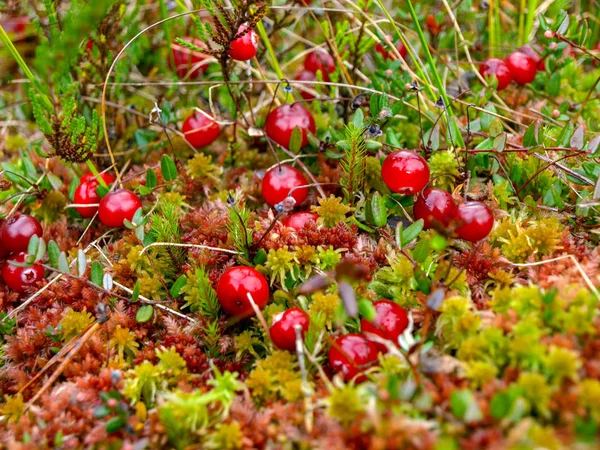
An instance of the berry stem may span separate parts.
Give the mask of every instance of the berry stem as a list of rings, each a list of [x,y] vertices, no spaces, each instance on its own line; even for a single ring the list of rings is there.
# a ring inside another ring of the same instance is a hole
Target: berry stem
[[[108,189],[109,187],[99,173],[93,162],[89,159],[86,161],[86,165],[90,171],[96,178],[96,179],[103,187]]]

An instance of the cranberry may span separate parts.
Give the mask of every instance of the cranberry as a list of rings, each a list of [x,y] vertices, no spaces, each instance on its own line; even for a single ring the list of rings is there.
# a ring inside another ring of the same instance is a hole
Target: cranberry
[[[259,272],[253,268],[245,266],[236,266],[226,270],[218,281],[216,292],[218,301],[223,309],[231,315],[235,316],[244,317],[254,315],[254,310],[246,294],[250,293],[254,301],[259,309],[263,309],[266,305],[269,298],[269,289],[268,284],[264,276]]]
[[[115,227],[119,227],[123,226],[125,220],[131,221],[136,211],[142,207],[142,203],[138,196],[130,190],[124,189],[119,189],[108,193],[101,199],[99,206],[99,218],[101,222],[108,226]]]
[[[1,238],[1,230],[5,223],[5,219],[0,219],[0,258],[6,258],[9,254],[10,256],[10,251],[6,248]]]
[[[431,229],[437,224],[446,227],[450,222],[456,209],[456,205],[451,195],[442,189],[426,189],[422,194],[418,196],[413,208],[415,219],[423,219],[424,223],[424,229]]]
[[[408,326],[409,322],[407,312],[399,305],[389,300],[380,300],[373,303],[376,313],[376,315],[373,321],[369,321],[364,318],[361,321],[361,331],[374,334],[384,339],[391,340],[397,345],[400,336]],[[387,353],[387,348],[383,343],[373,342],[377,349],[383,353]]]
[[[262,194],[264,199],[271,207],[283,201],[289,195],[292,188],[296,188],[291,192],[291,196],[295,199],[297,204],[301,203],[307,198],[308,188],[298,186],[305,186],[307,182],[303,174],[297,169],[291,166],[283,164],[275,166],[267,172],[262,182]]]
[[[506,58],[506,62],[512,74],[513,80],[520,85],[524,85],[533,81],[537,71],[537,64],[535,60],[524,53],[518,51],[512,53]]]
[[[476,242],[481,240],[488,236],[492,229],[494,224],[494,217],[489,207],[484,203],[477,201],[470,201],[458,205],[455,211],[454,219],[458,226],[456,232],[460,238],[472,242]]]
[[[101,199],[96,190],[100,183],[93,174],[89,173],[81,177],[79,185],[75,191],[74,196],[74,203],[83,205],[88,204],[97,205]],[[92,218],[98,209],[98,206],[84,206],[82,207],[76,207],[76,209],[83,218]],[[109,186],[115,181],[113,177],[106,173],[100,175],[106,184]]]
[[[283,222],[284,226],[293,228],[298,231],[304,227],[308,223],[311,221],[315,221],[316,222],[319,216],[315,213],[309,212],[297,212],[288,216]]]
[[[387,34],[385,41],[379,42],[375,45],[375,50],[385,59],[392,59],[392,52],[387,49],[388,45],[387,40],[392,41],[392,36]],[[396,46],[398,51],[402,58],[405,58],[407,54],[407,50],[402,41],[398,41]],[[385,44],[385,49],[384,47]]]
[[[8,219],[3,225],[1,231],[0,238],[5,249],[9,252],[15,253],[27,251],[30,239],[34,235],[41,237],[43,233],[40,223],[33,217],[25,214],[21,214]]]
[[[545,71],[545,63],[542,57],[543,49],[539,44],[531,44],[533,45],[525,44],[516,51],[523,53],[528,56],[535,61],[536,65],[538,71]]]
[[[270,337],[276,347],[283,350],[294,351],[296,347],[296,337],[295,326],[300,325],[302,329],[301,334],[303,338],[308,329],[310,321],[309,316],[306,312],[298,308],[291,308],[275,316],[270,330]]]
[[[253,58],[256,55],[258,47],[258,36],[254,30],[251,29],[242,36],[232,41],[228,53],[232,59],[240,61],[246,61]],[[238,35],[248,29],[247,24],[242,24],[238,30]]]
[[[308,132],[314,133],[316,129],[314,118],[308,109],[303,105],[299,103],[281,105],[270,112],[266,119],[265,130],[268,137],[289,150],[290,142],[293,130],[296,126],[301,130],[302,136],[302,142],[301,147],[308,145]]]
[[[206,61],[210,56],[206,54],[188,49],[177,43],[173,43],[172,46],[173,59],[175,64],[175,70],[179,78],[187,78],[194,79],[198,78],[200,74],[204,73],[208,69],[208,65]],[[191,43],[200,48],[206,48],[206,44],[202,40],[189,37],[185,37],[184,40]],[[168,62],[170,68],[173,69],[171,57]]]
[[[378,360],[378,351],[374,344],[363,336],[359,334],[348,334],[338,337],[329,352],[329,363],[334,370],[342,375],[345,381],[349,381]],[[356,380],[356,382],[364,381],[365,377],[361,375]]]
[[[386,157],[382,166],[382,179],[391,191],[404,195],[413,195],[422,190],[428,184],[430,177],[430,171],[426,160],[416,153],[404,150],[400,150],[392,153]]]
[[[479,71],[484,78],[487,77],[495,76],[497,80],[497,89],[502,90],[508,86],[512,79],[512,74],[507,64],[504,60],[496,58],[489,58],[480,66]]]
[[[5,283],[11,290],[21,293],[26,291],[28,287],[32,286],[38,281],[44,278],[44,268],[39,264],[34,264],[27,267],[23,267],[10,264],[10,261],[6,261],[3,266],[1,271],[2,277]],[[28,256],[26,252],[21,252],[10,259],[19,263],[25,263]]]
[[[429,14],[426,18],[426,25],[429,31],[433,36],[437,35],[441,32],[442,28],[441,24],[438,24],[436,19],[434,15],[433,14]]]
[[[212,119],[206,114],[197,111],[184,121],[182,128],[185,138],[194,148],[199,148],[207,146],[216,140],[220,133],[220,125]]]
[[[316,81],[316,75],[312,72],[306,70],[302,70],[296,75],[295,80],[304,81]],[[306,100],[311,100],[316,97],[312,94],[303,90],[300,90],[300,95]],[[302,84],[302,87],[311,87],[311,85]]]
[[[336,67],[334,58],[328,53],[321,49],[317,50],[313,51],[307,55],[304,62],[304,66],[305,70],[315,73],[321,70],[323,81],[330,81],[329,74],[334,72]]]
[[[30,18],[27,16],[16,16],[14,17],[6,17],[0,20],[0,25],[4,28],[7,33],[12,33],[20,35],[25,31],[27,26],[30,22]]]

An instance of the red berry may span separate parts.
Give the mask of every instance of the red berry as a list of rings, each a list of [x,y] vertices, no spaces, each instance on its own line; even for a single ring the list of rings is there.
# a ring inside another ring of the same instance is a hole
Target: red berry
[[[392,40],[392,35],[386,35],[386,40],[379,42],[375,45],[375,50],[385,59],[392,59],[392,52],[387,49],[389,44],[386,42]],[[407,54],[407,51],[402,41],[398,41],[396,46],[398,51],[403,58],[405,58]]]
[[[304,62],[304,66],[305,70],[315,73],[320,70],[324,81],[330,81],[329,74],[334,72],[336,67],[334,58],[328,53],[321,49],[313,51],[307,55]]]
[[[125,220],[131,221],[136,211],[142,207],[142,203],[138,196],[130,190],[124,189],[119,189],[108,193],[101,199],[99,206],[99,218],[101,222],[108,226],[115,227],[119,227],[123,226]]]
[[[89,173],[81,177],[79,185],[75,191],[74,196],[74,204],[98,204],[101,199],[96,190],[100,183],[93,174]],[[89,206],[87,207],[76,207],[76,209],[83,218],[92,218],[98,209],[98,206]],[[106,184],[109,186],[115,181],[113,177],[106,173],[100,175]]]
[[[373,303],[376,313],[376,315],[373,321],[369,321],[364,318],[361,321],[361,331],[374,334],[384,339],[391,340],[397,345],[400,336],[409,325],[409,321],[407,313],[401,306],[389,300],[380,300]],[[384,344],[373,342],[379,351],[383,353],[387,353],[387,348]]]
[[[195,148],[205,147],[215,141],[218,137],[220,133],[220,127],[218,123],[212,119],[206,114],[197,111],[187,118],[183,123],[182,130],[188,143]]]
[[[2,277],[6,285],[12,290],[20,293],[25,292],[28,287],[33,285],[38,281],[44,278],[44,270],[42,266],[38,264],[34,264],[28,267],[22,267],[10,264],[10,262],[6,261],[3,266],[1,271]],[[28,255],[26,252],[21,252],[9,259],[19,263],[24,263]]]
[[[442,28],[443,27],[439,24],[438,24],[436,19],[434,15],[433,14],[429,14],[426,18],[426,25],[429,31],[432,35],[437,35],[441,32]]]
[[[397,49],[402,58],[406,58],[408,52],[402,41],[398,41],[397,45]]]
[[[291,166],[283,164],[275,166],[267,172],[262,182],[262,195],[268,205],[274,206],[284,200],[290,193],[291,189],[301,186],[305,186],[307,182],[303,174],[297,169]],[[291,195],[296,201],[296,204],[300,204],[307,198],[308,192],[308,188],[303,187],[292,190]]]
[[[206,54],[188,49],[174,42],[171,47],[172,48],[173,58],[175,65],[175,70],[179,78],[186,78],[194,79],[198,78],[200,74],[204,73],[208,68],[208,63],[205,61],[211,56]],[[200,48],[206,48],[206,44],[202,40],[189,37],[185,37],[184,40],[191,43]],[[168,62],[170,68],[173,69],[173,61],[169,57]]]
[[[229,314],[233,316],[244,317],[254,315],[254,310],[246,294],[250,293],[258,308],[262,310],[266,305],[269,298],[269,289],[268,284],[264,276],[259,272],[253,268],[245,266],[236,266],[226,270],[221,277],[218,282],[216,291],[218,300],[222,308]]]
[[[386,157],[382,166],[382,178],[385,183],[393,192],[405,195],[413,195],[422,190],[428,184],[430,177],[430,171],[426,160],[416,153],[404,150],[400,150],[392,153]]]
[[[491,209],[485,204],[478,201],[470,201],[458,205],[455,211],[454,220],[457,224],[456,232],[460,238],[472,242],[477,242],[488,236],[492,229],[494,224],[494,219]]]
[[[304,81],[316,81],[316,75],[312,72],[306,70],[302,70],[296,75],[295,80]],[[311,100],[316,97],[312,94],[303,90],[300,90],[300,95],[306,100]],[[303,84],[302,83],[301,87],[308,87],[308,88],[312,87],[311,85]]]
[[[5,249],[9,252],[15,253],[27,251],[30,239],[34,235],[41,237],[43,233],[40,223],[34,217],[24,214],[20,214],[5,221],[2,227],[0,237]]]
[[[345,381],[349,381],[378,360],[378,351],[374,344],[363,336],[359,334],[348,334],[338,337],[329,352],[329,363],[334,370],[342,375]],[[355,382],[360,382],[365,380],[365,376],[359,376]]]
[[[1,21],[0,19],[0,24],[5,30],[8,33],[22,34],[26,29],[27,26],[30,22],[30,18],[27,16],[16,16],[14,17],[4,17]]]
[[[254,30],[251,29],[241,37],[236,39],[231,42],[229,51],[228,52],[232,59],[240,61],[246,61],[253,58],[256,55],[258,47],[258,36]],[[249,28],[246,24],[242,24],[238,30],[238,35]]]
[[[316,129],[314,118],[308,109],[303,105],[299,103],[281,105],[270,112],[266,119],[265,130],[268,137],[289,150],[292,133],[295,127],[299,128],[302,134],[302,140],[301,147],[308,145],[308,132],[314,133]]]
[[[296,337],[295,326],[300,325],[302,329],[301,332],[302,338],[308,330],[310,321],[309,316],[306,312],[298,308],[291,308],[275,316],[270,330],[270,337],[276,347],[283,350],[294,351],[296,347]]]
[[[517,51],[512,53],[506,58],[506,62],[512,74],[513,80],[520,85],[524,85],[533,81],[537,71],[537,64],[534,59],[521,52]]]
[[[480,66],[479,70],[480,74],[484,77],[490,77],[495,76],[498,82],[497,87],[498,90],[502,90],[508,86],[512,79],[512,74],[507,64],[504,60],[496,58],[489,58]]]
[[[535,61],[536,65],[538,71],[545,71],[545,63],[542,57],[543,50],[541,46],[537,44],[531,44],[533,45],[525,44],[516,51],[523,53],[531,58]]]
[[[293,228],[298,231],[304,227],[308,222],[312,221],[316,222],[319,216],[315,213],[309,212],[297,212],[288,216],[283,222],[284,226]]]
[[[456,207],[456,205],[451,195],[442,189],[426,189],[422,194],[418,196],[413,208],[413,212],[416,220],[423,219],[424,223],[424,229],[432,229],[436,224],[447,227],[453,217]]]

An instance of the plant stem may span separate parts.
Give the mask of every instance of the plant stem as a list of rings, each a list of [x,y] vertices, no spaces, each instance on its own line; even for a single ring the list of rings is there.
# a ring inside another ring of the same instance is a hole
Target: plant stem
[[[89,159],[86,161],[86,165],[92,173],[96,178],[99,183],[105,188],[109,188],[104,179],[100,176],[98,171],[93,162]]]
[[[256,25],[256,29],[260,36],[271,61],[272,66],[276,73],[280,79],[286,78],[285,77],[280,67],[276,56],[273,48],[270,42],[262,21],[259,21]]]
[[[538,0],[528,0],[527,13],[524,34],[523,38],[525,42],[529,40],[533,26],[535,15],[537,8]]]

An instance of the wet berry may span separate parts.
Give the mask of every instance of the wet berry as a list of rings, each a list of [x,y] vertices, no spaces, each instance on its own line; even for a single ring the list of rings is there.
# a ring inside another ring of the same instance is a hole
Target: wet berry
[[[513,80],[520,85],[524,85],[533,81],[537,71],[537,64],[535,60],[524,53],[517,51],[509,55],[506,59],[506,63],[510,70]]]
[[[30,239],[34,235],[41,237],[43,233],[42,228],[38,220],[31,216],[26,214],[19,214],[5,221],[0,231],[0,238],[5,250],[12,253],[25,252],[27,251]]]
[[[223,309],[229,314],[233,316],[245,317],[253,315],[254,311],[247,295],[249,292],[259,309],[263,309],[266,305],[269,298],[269,286],[264,276],[259,272],[253,268],[245,266],[236,266],[226,270],[218,281],[216,292],[218,301]]]
[[[270,112],[266,119],[265,130],[268,137],[282,146],[289,149],[292,132],[296,126],[300,129],[302,136],[301,148],[308,144],[308,132],[314,133],[316,129],[314,118],[308,109],[303,105],[299,103],[281,105]]]
[[[270,328],[270,337],[276,347],[283,350],[294,351],[296,348],[296,337],[295,326],[298,325],[301,327],[301,335],[303,338],[308,329],[310,322],[309,315],[301,309],[297,308],[291,308],[275,316],[274,316],[272,325]]]
[[[209,145],[217,139],[220,133],[220,127],[218,123],[212,119],[206,114],[196,111],[183,122],[182,131],[189,144],[196,148],[201,148]]]
[[[208,69],[208,62],[206,61],[210,56],[201,52],[191,50],[176,43],[171,45],[173,57],[168,59],[169,68],[173,69],[173,60],[175,64],[174,69],[179,78],[184,78],[195,79],[197,78]],[[189,37],[185,37],[184,40],[193,44],[199,48],[206,48],[206,44],[202,40]]]
[[[479,71],[481,75],[485,78],[489,78],[495,76],[497,80],[497,89],[501,90],[505,88],[509,85],[512,80],[512,74],[510,69],[505,61],[501,59],[497,58],[489,58],[479,67]]]
[[[443,190],[434,188],[425,190],[423,193],[418,195],[413,208],[414,216],[416,220],[423,219],[424,223],[424,229],[430,229],[435,227],[435,225],[447,227],[455,213],[456,205],[451,195],[447,192]]]
[[[295,80],[304,81],[315,81],[317,78],[314,73],[307,70],[302,70],[296,75]],[[311,100],[315,98],[314,95],[301,89],[298,89],[302,97],[306,100]],[[310,88],[313,86],[306,84],[301,85],[301,88],[305,87]]]
[[[246,61],[253,58],[256,55],[258,47],[258,36],[254,30],[251,29],[242,36],[232,41],[228,53],[232,59],[240,61]],[[248,29],[248,25],[244,24],[238,28],[238,35]]]
[[[25,292],[28,288],[44,278],[44,268],[39,264],[34,264],[28,267],[23,267],[10,264],[10,261],[14,261],[18,263],[25,263],[28,256],[26,252],[21,252],[8,259],[4,264],[1,271],[2,277],[6,285],[12,290],[20,293]]]
[[[101,199],[99,206],[99,218],[102,223],[108,226],[115,227],[119,227],[123,226],[125,220],[131,221],[136,211],[142,207],[142,203],[138,196],[130,190],[124,189],[119,189],[108,193]]]
[[[414,195],[423,189],[429,181],[430,177],[430,172],[428,164],[421,156],[414,152],[404,150],[400,150],[392,153],[386,157],[382,166],[382,179],[391,191],[404,195]]]
[[[456,232],[460,238],[472,242],[477,242],[488,236],[492,229],[494,224],[494,218],[491,210],[486,204],[478,201],[468,201],[457,206],[453,219],[457,226]]]
[[[378,353],[377,349],[373,343],[360,334],[348,334],[337,337],[328,354],[329,362],[334,371],[342,375],[344,381],[349,381],[375,363],[378,359]],[[358,383],[366,379],[362,374],[355,379]]]
[[[403,332],[408,327],[409,323],[407,312],[399,305],[389,300],[380,300],[373,303],[376,313],[376,315],[373,321],[369,321],[364,318],[361,321],[361,331],[364,333],[372,333],[384,339],[393,341],[394,345],[398,345],[398,339]],[[377,349],[383,353],[387,353],[387,347],[381,343],[373,342]]]
[[[538,71],[545,71],[545,63],[542,58],[543,48],[538,44],[531,44],[533,45],[525,44],[516,51],[523,53],[533,59],[536,65]]]
[[[96,190],[100,183],[93,174],[89,173],[82,176],[79,185],[76,189],[74,195],[74,203],[82,205],[90,204],[91,205],[98,205],[101,199]],[[83,218],[92,218],[98,210],[98,206],[79,206],[75,208]],[[109,187],[115,181],[113,177],[106,173],[100,175],[104,181]]]
[[[267,204],[274,206],[284,200],[289,195],[292,188],[297,188],[291,191],[291,196],[295,199],[296,204],[300,204],[307,198],[308,192],[308,188],[298,186],[305,186],[307,182],[303,174],[297,168],[285,164],[278,165],[269,170],[265,175],[262,182],[262,195]]]
[[[315,213],[309,212],[298,212],[291,214],[282,221],[284,226],[293,228],[298,231],[311,221],[315,221],[316,222],[319,216]]]
[[[320,70],[322,74],[323,81],[330,81],[329,75],[335,71],[336,67],[334,58],[330,54],[323,50],[319,49],[314,51],[313,51],[307,55],[304,62],[304,66],[305,70],[309,71],[316,74]]]

